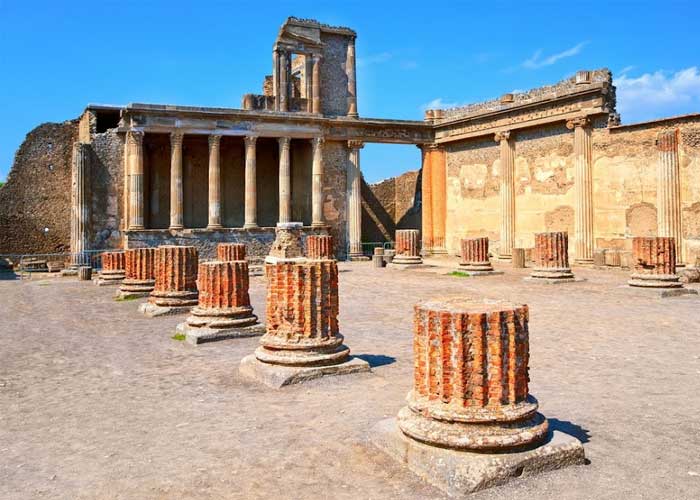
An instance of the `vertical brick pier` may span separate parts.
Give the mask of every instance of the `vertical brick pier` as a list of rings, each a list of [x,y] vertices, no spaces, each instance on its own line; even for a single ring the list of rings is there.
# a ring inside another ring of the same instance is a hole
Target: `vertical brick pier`
[[[494,270],[490,261],[489,254],[489,241],[488,237],[480,237],[476,238],[466,238],[460,240],[460,258],[459,271],[466,272],[471,275],[483,275],[494,274]]]
[[[532,281],[541,281],[551,283],[559,283],[576,281],[569,265],[568,252],[568,233],[564,232],[547,232],[545,233],[536,233],[535,238],[534,261],[533,270],[530,275]]]
[[[675,241],[674,237],[634,237],[633,242],[633,269],[628,284],[633,287],[664,289],[674,289],[681,293],[692,293],[697,291],[684,289],[679,277],[676,273],[676,265],[677,259]]]
[[[246,245],[241,243],[219,243],[217,246],[217,261],[246,261]]]
[[[95,284],[100,286],[115,285],[121,284],[125,277],[126,273],[125,269],[126,265],[125,253],[122,251],[115,251],[111,252],[105,252],[101,254],[102,267]]]
[[[391,267],[398,268],[413,265],[421,265],[423,262],[420,253],[420,243],[419,230],[397,230],[395,234],[395,254],[391,263]]]
[[[124,299],[147,296],[153,291],[155,282],[155,248],[136,248],[125,250],[125,277],[121,284],[117,294],[118,299]]]
[[[413,388],[408,394],[407,405],[399,411],[396,419],[383,420],[374,428],[373,439],[375,444],[450,495],[460,495],[507,481],[511,477],[583,463],[585,459],[583,447],[577,439],[549,429],[548,421],[538,410],[538,401],[529,394],[528,377],[529,349],[529,306],[502,301],[456,297],[430,300],[417,304],[414,309],[414,371]]]
[[[177,325],[177,332],[185,335],[188,342],[196,345],[210,341],[259,335],[264,334],[264,327],[258,323],[258,318],[253,313],[249,295],[249,275],[247,262],[242,260],[235,261],[212,261],[199,264],[198,275],[199,302],[185,322]]]
[[[324,260],[333,259],[334,255],[333,242],[332,236],[328,235],[311,235],[306,238],[306,254],[308,259],[315,260]]]
[[[167,245],[158,247],[155,251],[155,286],[146,304],[142,304],[139,310],[147,316],[152,317],[171,314],[185,313],[198,303],[197,278],[198,254],[196,247],[190,246],[176,246]]]

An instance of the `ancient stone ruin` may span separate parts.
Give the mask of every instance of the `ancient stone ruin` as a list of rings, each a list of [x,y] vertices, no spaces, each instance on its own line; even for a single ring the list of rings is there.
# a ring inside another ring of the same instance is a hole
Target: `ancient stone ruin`
[[[489,241],[488,237],[480,237],[478,238],[466,238],[461,240],[460,245],[460,261],[458,271],[463,272],[474,276],[496,274],[491,263],[489,255]]]
[[[397,269],[404,269],[410,266],[416,266],[424,263],[420,254],[420,242],[418,230],[396,230],[395,254],[391,262],[390,267]]]
[[[246,261],[246,248],[245,244],[239,243],[219,243],[217,246],[217,260],[222,261]]]
[[[547,233],[537,233],[535,237],[534,268],[530,275],[530,279],[541,282],[552,283],[563,283],[576,281],[569,265],[568,254],[568,234],[565,232],[551,232]]]
[[[126,276],[126,254],[122,251],[114,251],[112,252],[106,252],[102,253],[102,266],[95,284],[100,286],[111,285],[120,285]]]
[[[399,411],[397,418],[381,422],[375,430],[375,443],[391,455],[401,460],[414,472],[451,495],[463,494],[504,482],[510,477],[584,463],[584,450],[579,440],[556,431],[552,433],[544,416],[537,412],[538,402],[528,391],[529,335],[529,311],[527,306],[502,301],[456,298],[427,300],[414,306],[414,382],[405,407]]]
[[[328,235],[312,235],[307,237],[306,242],[307,250],[306,254],[308,259],[315,260],[320,260],[333,259],[334,253],[332,236]]]
[[[696,290],[686,289],[676,273],[676,250],[674,237],[639,237],[633,239],[633,252],[634,266],[628,284],[633,287],[659,290],[662,297],[690,294],[697,294]]]
[[[125,251],[125,278],[121,284],[116,296],[119,299],[125,299],[143,297],[147,296],[153,291],[155,283],[155,248],[134,248]]]
[[[154,288],[150,295],[147,303],[141,305],[139,311],[149,317],[185,313],[198,303],[197,277],[198,253],[196,247],[186,246],[173,246],[167,245],[155,248],[155,281]]]

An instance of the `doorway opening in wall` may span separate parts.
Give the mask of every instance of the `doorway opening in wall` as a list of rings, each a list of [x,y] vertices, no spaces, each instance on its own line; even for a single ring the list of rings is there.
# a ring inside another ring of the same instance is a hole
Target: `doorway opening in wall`
[[[421,229],[421,165],[422,157],[421,150],[414,145],[366,143],[360,153],[361,159],[360,163],[363,177],[362,188],[362,244],[365,255],[371,254],[374,246],[390,245],[394,242],[396,229]]]

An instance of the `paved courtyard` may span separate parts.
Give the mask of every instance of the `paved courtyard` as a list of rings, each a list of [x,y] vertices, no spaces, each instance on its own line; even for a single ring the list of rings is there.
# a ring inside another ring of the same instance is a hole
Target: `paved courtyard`
[[[0,281],[0,314],[4,320],[0,348],[0,499],[340,498],[442,498],[441,494],[367,443],[372,424],[399,411],[412,382],[412,305],[419,299],[456,294],[501,297],[530,304],[531,389],[553,426],[582,439],[591,464],[517,480],[506,486],[474,494],[473,499],[517,498],[586,499],[655,498],[700,499],[700,298],[696,296],[661,299],[623,287],[627,272],[575,269],[585,282],[554,286],[524,282],[525,271],[508,270],[504,276],[465,278],[424,271],[374,270],[369,263],[340,264],[341,331],[353,352],[373,364],[373,373],[322,380],[277,391],[242,380],[237,373],[240,360],[255,349],[257,339],[231,340],[194,347],[171,338],[181,317],[148,319],[137,313],[137,301],[113,302],[114,289],[61,278]],[[261,320],[264,313],[264,277],[251,278],[251,299]]]

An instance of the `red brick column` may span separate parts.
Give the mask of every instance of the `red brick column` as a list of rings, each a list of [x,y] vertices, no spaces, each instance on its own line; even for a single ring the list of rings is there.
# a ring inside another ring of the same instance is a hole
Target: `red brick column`
[[[249,278],[247,261],[211,261],[199,264],[198,274],[199,304],[191,310],[191,314],[186,321],[187,325],[192,328],[200,328],[221,329],[246,327],[255,324],[257,320],[250,302],[249,293]]]
[[[217,246],[217,260],[222,261],[246,261],[246,245],[241,243],[219,243]]]
[[[147,294],[153,291],[155,282],[155,248],[134,248],[125,251],[125,278],[120,286],[120,292],[133,295],[142,294]]]
[[[634,237],[633,242],[633,258],[634,266],[631,278],[628,282],[629,286],[659,288],[678,288],[682,287],[676,272],[676,256],[675,239],[671,237]]]
[[[469,238],[460,240],[460,255],[461,259],[460,266],[469,271],[493,271],[489,256],[489,242],[488,237],[481,237],[479,238]]]
[[[314,260],[322,260],[333,259],[334,255],[333,246],[333,238],[329,235],[312,235],[307,237],[306,241],[307,251],[307,258]]]
[[[155,251],[155,287],[149,298],[149,303],[156,306],[165,307],[183,307],[196,305],[198,296],[196,280],[197,276],[198,254],[197,249],[192,246],[160,246]]]
[[[103,252],[101,256],[102,264],[102,268],[98,277],[98,282],[102,282],[104,284],[119,284],[124,280],[125,276],[126,260],[124,251],[114,251],[112,252]]]
[[[338,272],[336,260],[316,260],[312,261],[291,262],[287,261],[266,265],[266,274],[268,283],[266,309],[266,333],[260,340],[261,345],[254,354],[258,360],[266,363],[299,366],[315,366],[336,364],[346,360],[350,351],[343,343],[343,336],[339,333],[338,320],[339,305],[338,298]]]
[[[543,278],[553,280],[572,280],[574,276],[569,266],[568,253],[568,233],[564,232],[548,232],[535,234],[534,268],[531,274],[531,278]]]
[[[422,259],[420,255],[420,244],[419,231],[411,229],[412,230],[397,230],[395,234],[396,241],[395,242],[395,255],[391,264],[407,265],[412,264],[422,264]]]
[[[426,301],[416,305],[414,311],[414,386],[408,398],[408,406],[400,411],[397,418],[400,429],[408,436],[426,443],[451,448],[481,450],[510,450],[539,443],[547,437],[548,421],[537,411],[538,403],[528,392],[528,365],[529,357],[528,306],[499,301],[450,298]]]

